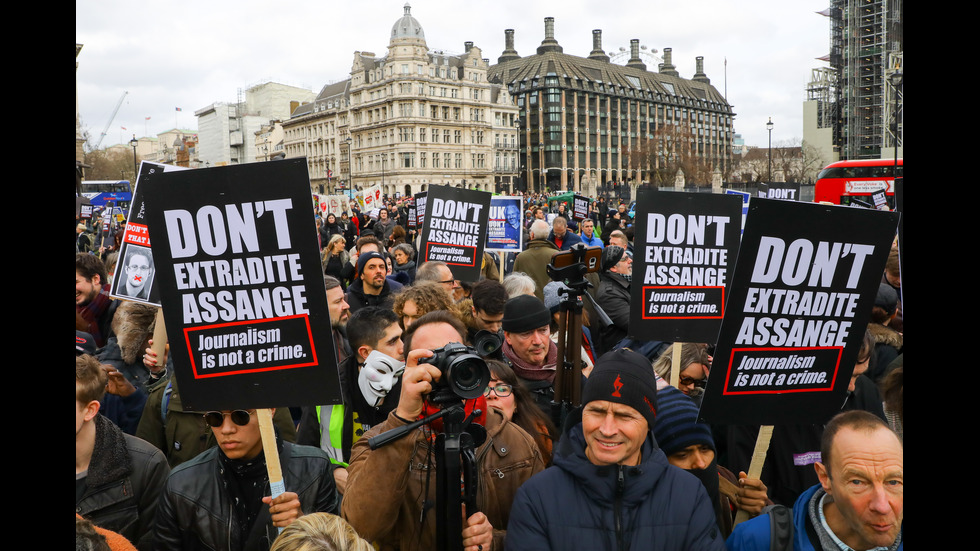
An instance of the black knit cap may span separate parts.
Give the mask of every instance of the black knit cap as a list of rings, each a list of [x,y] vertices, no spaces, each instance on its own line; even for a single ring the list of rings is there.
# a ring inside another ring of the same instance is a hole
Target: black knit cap
[[[380,259],[384,262],[384,256],[377,252],[372,251],[370,252],[362,253],[358,258],[356,266],[356,271],[355,276],[359,278],[367,262],[371,259],[376,258]]]
[[[618,349],[606,353],[598,359],[588,379],[582,395],[583,405],[596,400],[610,401],[632,407],[646,419],[650,430],[654,427],[657,414],[657,392],[655,375],[650,362],[645,356],[628,349]]]
[[[541,300],[532,295],[521,295],[507,301],[504,307],[504,316],[502,322],[502,330],[512,333],[522,333],[550,325],[551,313]]]
[[[613,245],[609,245],[603,249],[601,260],[601,271],[606,272],[615,266],[622,258],[626,250],[621,247]]]

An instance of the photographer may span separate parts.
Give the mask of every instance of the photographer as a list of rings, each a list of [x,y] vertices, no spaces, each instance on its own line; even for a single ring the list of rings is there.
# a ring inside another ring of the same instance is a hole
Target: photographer
[[[434,504],[441,497],[436,495],[436,471],[433,433],[441,430],[442,424],[437,422],[422,427],[407,436],[375,450],[369,449],[368,438],[401,426],[438,410],[426,398],[435,389],[447,384],[439,367],[425,362],[446,345],[465,341],[466,328],[449,312],[437,311],[424,315],[411,325],[404,338],[407,359],[398,406],[381,425],[374,427],[354,445],[349,470],[348,490],[342,505],[342,514],[361,536],[385,548],[416,549],[434,549],[437,523]],[[474,422],[486,426],[487,438],[475,451],[479,481],[477,498],[480,512],[467,514],[461,537],[465,551],[488,551],[502,548],[512,500],[521,484],[544,468],[540,453],[532,438],[517,426],[507,422],[500,412],[487,406],[485,399],[481,393],[479,398],[464,402],[467,415],[475,409],[483,411]]]

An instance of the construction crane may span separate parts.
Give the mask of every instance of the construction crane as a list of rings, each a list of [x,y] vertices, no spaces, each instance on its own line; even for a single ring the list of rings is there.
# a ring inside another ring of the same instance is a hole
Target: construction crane
[[[129,91],[124,91],[122,95],[119,99],[111,115],[99,137],[98,141],[93,148],[93,150],[98,150],[110,127],[121,105]]]

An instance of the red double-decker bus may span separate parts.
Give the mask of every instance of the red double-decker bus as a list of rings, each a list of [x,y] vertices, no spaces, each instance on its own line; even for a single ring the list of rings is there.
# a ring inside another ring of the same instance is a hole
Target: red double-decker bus
[[[814,201],[845,205],[856,204],[873,207],[872,193],[884,189],[889,206],[894,210],[894,185],[895,177],[903,177],[903,159],[897,159],[897,172],[894,159],[882,159],[880,160],[857,160],[841,161],[830,164],[818,174],[814,192]]]

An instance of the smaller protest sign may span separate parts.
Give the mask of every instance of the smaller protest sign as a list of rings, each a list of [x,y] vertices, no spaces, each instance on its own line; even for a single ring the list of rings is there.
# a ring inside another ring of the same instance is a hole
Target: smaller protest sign
[[[363,191],[361,201],[362,211],[369,212],[374,209],[381,207],[381,189],[380,185],[375,185]]]
[[[419,192],[414,195],[414,203],[416,215],[415,226],[418,230],[424,226],[424,221],[426,209],[426,202],[427,192]]]
[[[739,245],[739,218],[741,203],[738,197],[730,195],[665,192],[642,192],[637,198],[630,334],[668,342],[715,342],[724,315],[726,289]]]
[[[90,204],[81,204],[80,207],[80,219],[91,219],[93,215],[94,207]]]
[[[487,249],[520,252],[523,248],[523,212],[521,208],[521,198],[508,196],[491,196],[486,246]]]
[[[789,200],[794,201],[798,201],[800,196],[800,187],[799,183],[791,183],[782,182],[778,183],[760,183],[758,189],[758,197],[763,198]]]
[[[589,212],[590,198],[581,195],[575,194],[573,197],[573,202],[571,215],[574,220],[579,221],[588,217]]]
[[[807,203],[752,199],[745,228],[700,416],[709,423],[742,424],[813,423],[823,421],[841,409],[898,221],[897,213]]]
[[[442,261],[448,265],[456,278],[465,281],[478,281],[482,266],[482,256],[486,239],[491,194],[487,192],[455,188],[448,186],[430,186],[426,200],[426,209],[420,247],[420,262],[431,261]]]
[[[153,163],[143,161],[140,166],[140,172],[133,193],[130,215],[125,225],[117,263],[117,271],[110,294],[112,298],[130,300],[160,306],[159,292],[154,278],[156,270],[151,252],[149,234],[146,222],[146,207],[141,185],[160,173],[187,170],[182,167]]]
[[[880,210],[890,210],[887,200],[886,193],[884,190],[879,190],[871,194],[873,204],[875,209]]]

